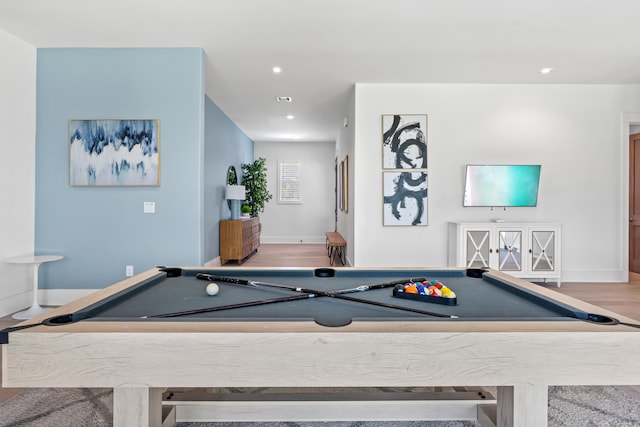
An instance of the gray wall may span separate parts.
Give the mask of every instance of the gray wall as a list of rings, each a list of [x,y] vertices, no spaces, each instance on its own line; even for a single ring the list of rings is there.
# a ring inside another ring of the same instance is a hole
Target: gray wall
[[[255,158],[262,157],[266,159],[268,189],[274,198],[266,204],[264,212],[260,214],[262,226],[261,243],[325,243],[325,232],[334,230],[335,205],[334,186],[334,161],[335,144],[331,142],[308,142],[302,143],[293,141],[291,142],[256,142],[255,147]],[[302,204],[279,204],[277,200],[278,178],[278,162],[301,163]]]

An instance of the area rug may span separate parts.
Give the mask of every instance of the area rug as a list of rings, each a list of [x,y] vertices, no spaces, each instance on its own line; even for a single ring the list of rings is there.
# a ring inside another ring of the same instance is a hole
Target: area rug
[[[0,404],[0,427],[111,427],[112,401],[112,392],[108,389],[29,389]],[[578,386],[564,387],[556,386],[549,389],[549,427],[640,427],[640,401],[630,396],[617,388],[609,386]],[[324,422],[214,423],[177,423],[175,427],[421,427],[475,427],[476,423],[468,421],[429,422],[425,421],[401,422],[352,422]]]
[[[112,423],[112,410],[113,402],[111,389],[41,388],[27,389],[4,402],[0,403],[0,426],[6,427],[110,427]]]

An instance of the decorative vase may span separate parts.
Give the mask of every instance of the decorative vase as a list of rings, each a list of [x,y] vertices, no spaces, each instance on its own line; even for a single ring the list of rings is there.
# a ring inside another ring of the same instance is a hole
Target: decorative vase
[[[240,210],[241,200],[245,200],[245,187],[242,185],[226,185],[226,199],[229,201],[231,210],[231,219],[239,219],[240,215]]]
[[[230,200],[231,204],[231,220],[235,220],[240,218],[240,200],[237,200],[234,199]]]

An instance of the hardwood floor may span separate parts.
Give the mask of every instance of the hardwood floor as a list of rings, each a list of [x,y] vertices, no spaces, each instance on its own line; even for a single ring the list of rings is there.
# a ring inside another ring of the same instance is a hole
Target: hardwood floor
[[[602,307],[632,318],[640,320],[640,275],[631,274],[629,283],[563,283],[561,288],[556,288],[555,283],[549,283],[541,285],[562,293]],[[325,244],[263,244],[257,252],[239,265],[233,263],[225,264],[224,268],[251,267],[330,267]],[[0,387],[0,402],[8,399],[18,393],[21,389],[9,389]],[[0,319],[0,330],[13,325],[18,322],[8,316]],[[640,386],[624,388],[626,392],[640,399]]]
[[[327,267],[331,267],[325,244],[262,244],[254,254],[243,261],[241,265],[233,262],[226,263],[224,267]],[[342,266],[339,262],[336,266]]]

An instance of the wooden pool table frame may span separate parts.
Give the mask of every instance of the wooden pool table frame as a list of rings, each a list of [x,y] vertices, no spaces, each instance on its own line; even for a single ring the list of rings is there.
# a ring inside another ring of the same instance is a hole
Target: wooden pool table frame
[[[114,389],[114,426],[150,426],[171,425],[175,418],[175,411],[162,420],[162,393],[166,388],[231,387],[472,387],[497,386],[497,403],[494,416],[486,405],[478,405],[478,419],[486,425],[530,427],[547,425],[548,385],[640,385],[640,329],[622,325],[601,325],[580,321],[537,322],[515,321],[361,322],[338,328],[329,328],[306,322],[168,322],[82,322],[56,327],[39,326],[10,333],[8,344],[2,346],[3,387],[105,387]],[[27,323],[78,310],[141,281],[164,273],[152,269],[68,304]],[[496,271],[488,272],[585,311],[608,315],[630,324],[637,321]],[[373,402],[372,407],[380,407],[380,402]]]

